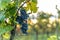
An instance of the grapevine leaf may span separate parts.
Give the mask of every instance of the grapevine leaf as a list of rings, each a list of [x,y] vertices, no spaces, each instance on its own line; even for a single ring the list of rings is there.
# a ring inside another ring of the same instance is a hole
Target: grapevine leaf
[[[14,16],[15,12],[16,14],[16,9],[15,4],[9,4],[5,7],[7,8],[5,14],[6,17],[9,17]],[[12,13],[12,11],[13,11],[13,12]]]
[[[1,0],[0,6],[1,8],[5,8],[6,6],[10,1],[11,0]]]
[[[6,26],[0,26],[0,35],[1,35],[12,30],[14,28],[12,26],[8,25]]]
[[[32,2],[37,3],[37,0],[32,0]]]
[[[37,4],[33,2],[29,3],[27,3],[27,8],[31,10],[31,11],[35,13],[37,10],[37,6],[36,8]]]
[[[20,4],[26,0],[19,0],[19,4]]]
[[[4,12],[2,11],[0,11],[0,21],[3,21],[5,17]]]

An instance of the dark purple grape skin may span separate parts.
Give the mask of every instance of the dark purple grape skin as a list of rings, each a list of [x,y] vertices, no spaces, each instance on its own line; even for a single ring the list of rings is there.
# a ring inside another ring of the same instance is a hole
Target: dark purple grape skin
[[[26,13],[25,9],[21,9],[23,10],[20,10],[21,14],[21,16],[23,20],[28,19],[29,15]]]
[[[24,34],[27,34],[28,26],[28,24],[27,23],[23,23],[21,29]]]
[[[24,21],[28,21],[27,20],[29,16],[24,9],[22,10],[20,10],[21,15],[19,16],[17,16],[16,21],[23,26],[21,28],[22,33],[27,34],[28,27],[28,23],[26,22],[25,24]]]
[[[21,17],[19,16],[17,16],[16,21],[20,24],[22,24],[23,21]]]

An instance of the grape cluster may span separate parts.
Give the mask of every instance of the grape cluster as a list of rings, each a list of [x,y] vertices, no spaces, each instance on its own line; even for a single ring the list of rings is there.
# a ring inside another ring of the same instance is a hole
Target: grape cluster
[[[22,33],[27,34],[28,25],[26,21],[22,23],[22,28],[21,26]]]
[[[22,9],[20,10],[21,14],[21,18],[24,20],[28,18],[28,14],[26,13],[25,9]]]
[[[26,9],[21,9],[20,12],[21,13],[20,16],[17,16],[16,21],[23,26],[21,28],[22,33],[27,34],[27,32],[26,32],[28,28],[27,20],[29,16],[28,15],[25,10]]]

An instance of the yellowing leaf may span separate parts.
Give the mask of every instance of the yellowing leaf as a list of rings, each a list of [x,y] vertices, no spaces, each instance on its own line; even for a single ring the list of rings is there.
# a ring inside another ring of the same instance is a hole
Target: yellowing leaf
[[[37,4],[33,2],[31,4],[31,8],[34,13],[37,11],[37,6],[36,8]]]
[[[24,8],[27,12],[29,9],[28,7],[24,7]]]
[[[34,14],[37,10],[37,7],[35,7],[32,9],[33,11]]]
[[[8,39],[10,38],[10,34],[6,33],[3,35],[3,38]]]
[[[32,30],[28,29],[27,32],[30,33],[31,31]]]
[[[35,13],[37,10],[37,6],[36,8],[37,4],[33,2],[28,2],[27,4],[27,8],[31,10],[31,11]]]

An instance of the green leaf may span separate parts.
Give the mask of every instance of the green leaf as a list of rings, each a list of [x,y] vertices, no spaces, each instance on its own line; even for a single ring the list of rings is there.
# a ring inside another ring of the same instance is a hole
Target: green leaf
[[[5,16],[8,17],[14,16],[16,12],[16,5],[14,4],[8,4],[6,7],[6,9]]]
[[[12,8],[9,12],[11,16],[12,15],[13,16],[15,14],[16,10],[16,8]],[[13,12],[12,13],[12,11],[13,11]]]
[[[31,5],[31,9],[34,13],[38,10],[37,9],[36,5],[37,7],[36,3],[32,2]]]
[[[33,2],[30,3],[27,3],[27,8],[31,10],[31,12],[34,12],[34,14],[37,10],[37,6],[36,8],[37,4]]]
[[[33,7],[32,9],[33,13],[36,13],[37,11],[37,7]]]
[[[2,11],[0,11],[0,21],[3,21],[5,17],[4,12]]]
[[[10,1],[11,0],[0,0],[1,2],[0,6],[1,8],[5,8],[6,6]]]
[[[26,0],[20,0],[20,2],[24,2]]]
[[[6,26],[0,26],[0,35],[1,35],[12,30],[13,28],[13,27],[8,25]]]
[[[19,4],[20,4],[26,0],[19,0]],[[19,5],[19,6],[21,6]]]
[[[37,0],[32,0],[32,2],[37,3]]]
[[[24,7],[24,8],[27,12],[29,9],[28,7]]]

